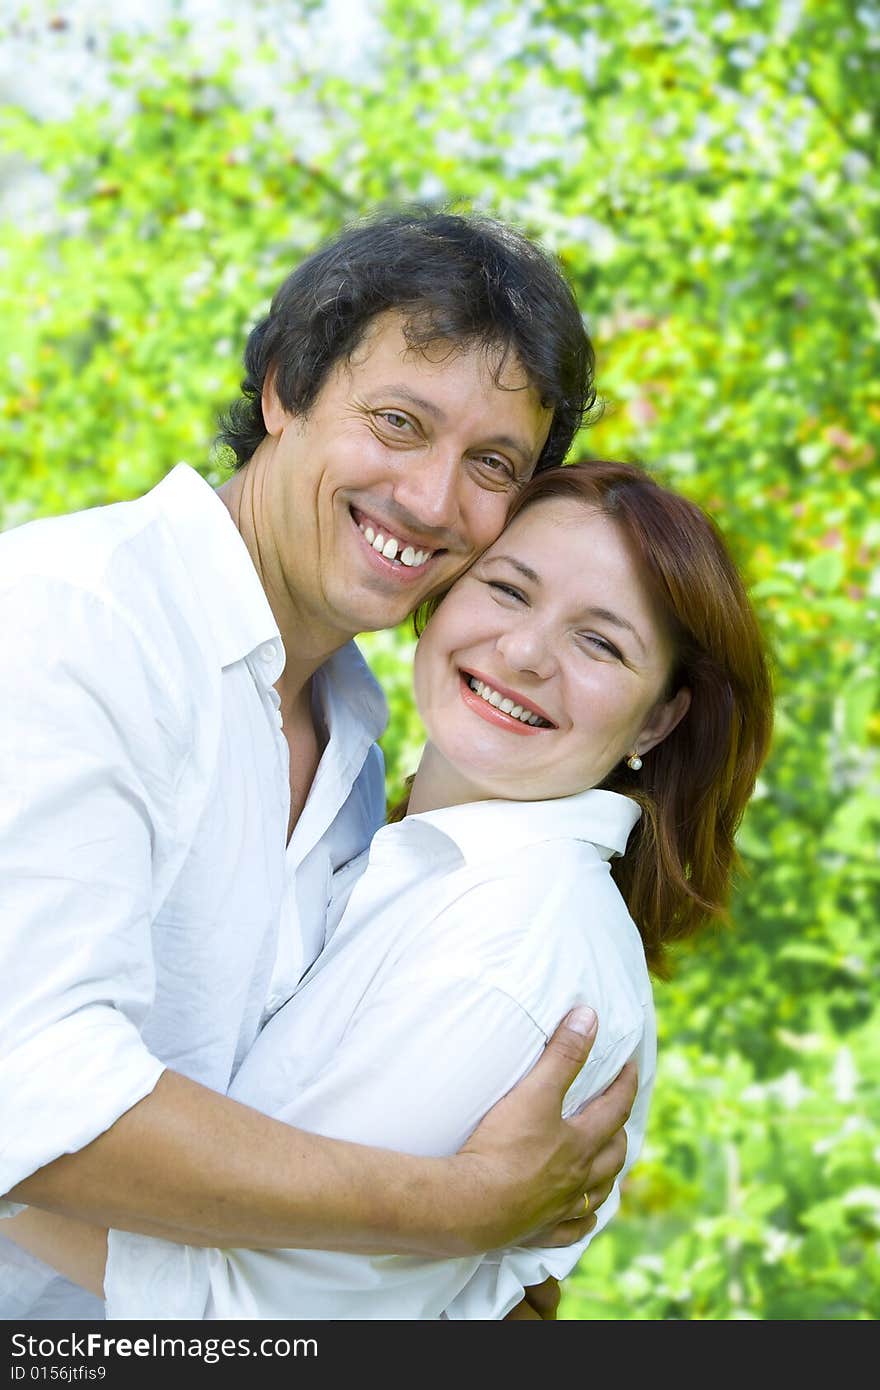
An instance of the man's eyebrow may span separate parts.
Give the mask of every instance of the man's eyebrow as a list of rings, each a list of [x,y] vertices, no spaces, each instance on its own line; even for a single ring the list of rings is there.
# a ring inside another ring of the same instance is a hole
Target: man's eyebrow
[[[448,415],[440,406],[415,394],[406,385],[390,383],[379,387],[376,394],[383,395],[387,393],[405,401],[417,410],[430,415],[441,425],[448,424]],[[510,435],[500,434],[490,436],[493,446],[517,452],[525,462],[532,462],[536,456],[532,447]]]
[[[386,394],[393,395],[406,401],[418,410],[429,414],[441,424],[447,424],[447,416],[440,406],[416,395],[407,387],[401,384],[389,383],[379,387],[376,392],[371,394],[385,395]]]

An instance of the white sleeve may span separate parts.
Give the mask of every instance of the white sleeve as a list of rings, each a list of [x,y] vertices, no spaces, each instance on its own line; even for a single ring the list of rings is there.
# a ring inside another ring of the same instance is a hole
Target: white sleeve
[[[327,1065],[293,1095],[285,1077],[293,1047],[287,1026],[296,998],[276,1014],[257,1040],[229,1094],[269,1111],[289,1124],[324,1135],[413,1154],[450,1155],[462,1145],[488,1109],[531,1067],[543,1048],[545,1035],[511,997],[479,980],[408,969],[369,994],[369,1003],[357,1015]],[[390,1256],[373,1258],[325,1251],[201,1250],[114,1231],[111,1236],[105,1286],[109,1319],[288,1318],[431,1319],[438,1317],[476,1269],[478,1258],[431,1260]]]
[[[591,1232],[576,1244],[560,1248],[518,1247],[487,1253],[470,1279],[446,1308],[444,1316],[450,1320],[501,1319],[521,1300],[527,1287],[539,1284],[549,1277],[561,1280],[571,1273],[594,1239],[608,1224],[619,1209],[621,1198],[621,1182],[637,1160],[642,1148],[654,1078],[653,1032],[649,1030],[621,1037],[596,1056],[591,1055],[567,1096],[564,1113],[569,1116],[607,1089],[625,1063],[635,1056],[639,1064],[640,1081],[638,1093],[626,1127],[628,1143],[625,1164],[615,1180],[612,1190],[597,1212],[597,1221]]]
[[[229,1091],[236,1098],[299,1128],[336,1138],[422,1156],[456,1153],[491,1107],[532,1068],[547,1041],[548,1029],[535,1019],[557,1022],[580,996],[596,1006],[601,1027],[589,1061],[566,1096],[566,1114],[606,1088],[643,1037],[641,1008],[621,1005],[611,964],[601,951],[593,961],[579,929],[547,942],[540,966],[531,950],[533,921],[546,922],[549,932],[568,888],[553,888],[526,865],[524,885],[513,875],[478,885],[437,915],[398,956],[368,924],[325,961],[261,1032]],[[524,1286],[569,1273],[587,1243],[561,1251],[517,1249],[488,1256],[458,1259],[374,1258],[327,1251],[207,1251],[112,1232],[105,1287],[110,1318],[282,1318],[370,1319],[501,1318],[520,1300]],[[603,1205],[606,1221],[616,1205],[616,1194]],[[346,999],[360,996],[348,1020]],[[333,1009],[345,1011],[337,1028]]]
[[[299,1088],[291,1080],[302,1045],[288,1027],[296,998],[269,1022],[243,1065],[230,1094],[300,1128],[338,1138],[419,1155],[448,1155],[459,1149],[491,1106],[531,1068],[545,1046],[546,1034],[509,995],[479,979],[438,973],[434,957],[428,974],[414,961],[372,993],[324,1069]],[[202,1250],[112,1231],[105,1284],[109,1319],[371,1319],[502,1318],[521,1299],[524,1286],[569,1273],[590,1239],[565,1250],[518,1249],[462,1259],[373,1258],[321,1251]],[[632,1049],[625,1041],[584,1069],[568,1096],[568,1113],[608,1086]],[[603,1206],[605,1221],[616,1207],[616,1193]]]
[[[0,594],[0,961],[0,1194],[61,1154],[83,1148],[153,1089],[163,1067],[143,1044],[139,1032],[153,1000],[154,972],[150,941],[152,857],[158,826],[174,813],[169,750],[170,701],[157,708],[146,652],[123,619],[97,597],[50,579],[29,579]]]

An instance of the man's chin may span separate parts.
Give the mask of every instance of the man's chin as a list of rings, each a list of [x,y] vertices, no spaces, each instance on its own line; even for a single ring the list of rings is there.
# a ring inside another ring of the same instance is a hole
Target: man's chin
[[[396,628],[407,621],[411,616],[411,610],[407,609],[401,613],[388,613],[381,615],[374,613],[365,613],[360,624],[355,630],[353,634],[376,632],[388,630]]]
[[[352,595],[348,595],[347,613],[358,621],[357,632],[378,631],[394,628],[403,623],[437,591],[438,585],[427,589],[394,596],[364,593],[362,602],[352,603]],[[448,585],[438,586],[443,591]]]
[[[340,631],[346,632],[353,637],[363,633],[393,629],[407,620],[412,611],[406,604],[399,601],[395,604],[388,603],[387,596],[382,601],[377,597],[371,602],[366,595],[361,603],[353,604],[349,593],[347,603],[336,606],[338,618],[336,625]],[[416,606],[422,601],[418,599]]]

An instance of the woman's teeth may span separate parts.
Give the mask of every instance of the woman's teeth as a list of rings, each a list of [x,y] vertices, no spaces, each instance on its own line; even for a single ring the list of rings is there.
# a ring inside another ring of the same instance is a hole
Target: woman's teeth
[[[548,728],[552,726],[548,721],[521,704],[516,704],[512,699],[503,696],[482,681],[474,677],[466,677],[470,688],[489,704],[521,722]]]
[[[433,551],[417,550],[409,545],[405,545],[393,536],[386,536],[381,532],[376,532],[371,526],[359,523],[359,528],[372,548],[389,560],[411,567],[422,565],[433,555]]]

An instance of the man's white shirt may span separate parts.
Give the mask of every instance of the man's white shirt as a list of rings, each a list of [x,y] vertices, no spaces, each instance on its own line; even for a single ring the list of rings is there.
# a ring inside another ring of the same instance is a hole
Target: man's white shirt
[[[334,655],[313,680],[313,704],[328,739],[309,798],[288,845],[289,758],[274,684],[286,661],[280,635],[247,549],[221,499],[194,470],[181,464],[143,499],[25,525],[0,537],[0,1080],[0,1195],[59,1155],[84,1147],[151,1091],[165,1066],[224,1092],[266,1020],[289,996],[322,947],[333,873],[362,852],[384,814],[383,762],[375,741],[386,725],[386,702],[353,643]],[[48,1271],[1,1241],[0,1316],[35,1317]],[[58,1279],[42,1316],[65,1317],[87,1305]]]
[[[462,1145],[486,1111],[529,1070],[567,1009],[582,1001],[597,1008],[600,1028],[587,1064],[565,1097],[567,1114],[604,1090],[631,1056],[638,1062],[640,1087],[630,1118],[625,1175],[641,1150],[655,1070],[656,1038],[653,998],[641,940],[612,879],[609,860],[622,852],[640,811],[633,802],[612,792],[593,791],[542,803],[485,802],[413,816],[379,830],[364,858],[337,871],[325,948],[293,996],[264,1028],[231,1084],[230,1095],[296,1126],[329,1136],[421,1155],[451,1154]],[[434,1260],[315,1251],[204,1250],[112,1232],[105,1287],[109,1318],[184,1319],[498,1319],[518,1302],[525,1286],[568,1274],[592,1237],[567,1249],[497,1251],[480,1258]],[[619,1205],[619,1180],[598,1214],[599,1231]]]

